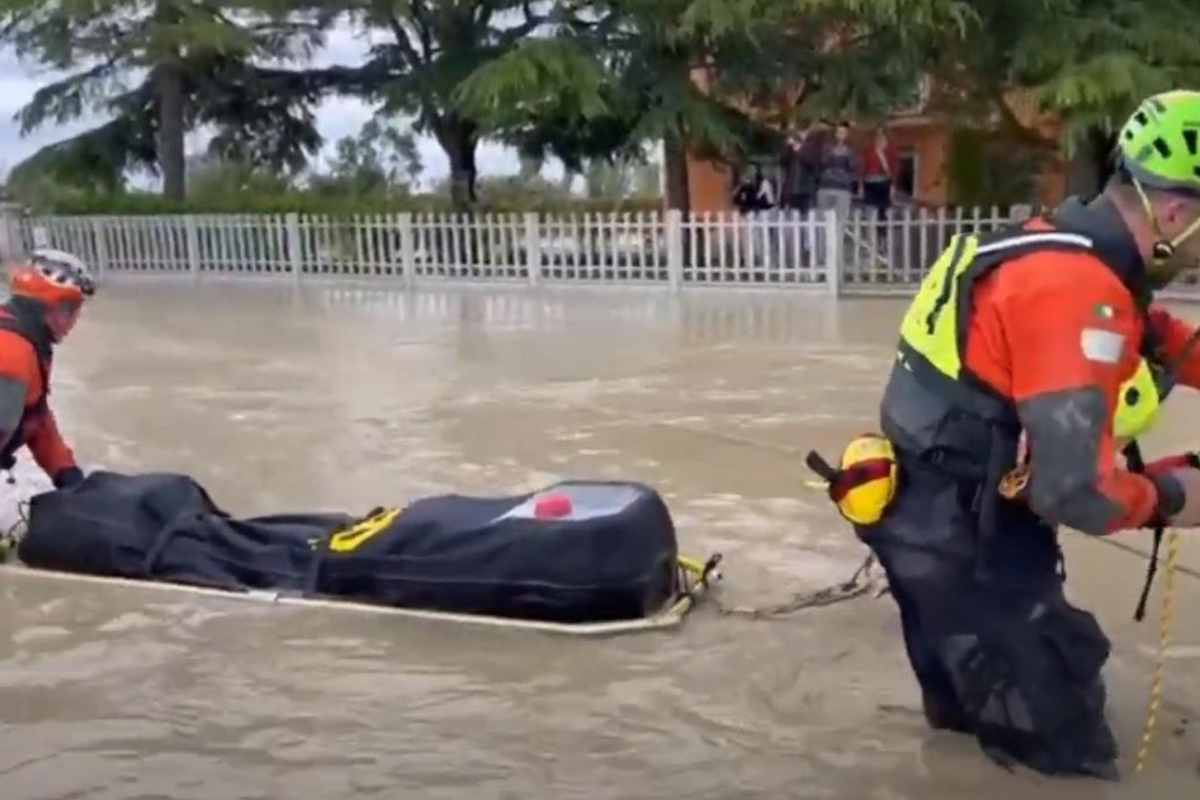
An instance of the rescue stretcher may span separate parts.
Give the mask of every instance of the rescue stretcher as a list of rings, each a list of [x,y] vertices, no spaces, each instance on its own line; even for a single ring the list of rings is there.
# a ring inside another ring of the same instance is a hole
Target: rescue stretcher
[[[131,476],[102,471],[93,473],[77,488],[32,496],[21,535],[10,537],[0,552],[0,574],[6,580],[56,580],[216,597],[295,607],[365,613],[582,636],[602,636],[677,627],[720,578],[720,554],[700,562],[678,553],[673,523],[663,500],[653,489],[638,483],[567,481],[527,494],[491,498],[450,495],[422,498],[401,507],[375,509],[363,516],[321,512],[237,519],[224,512],[188,476],[166,473]]]

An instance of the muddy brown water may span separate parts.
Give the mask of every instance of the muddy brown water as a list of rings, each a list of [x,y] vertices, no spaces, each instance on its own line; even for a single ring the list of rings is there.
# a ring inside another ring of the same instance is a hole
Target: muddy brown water
[[[891,598],[864,598],[767,622],[724,616],[707,602],[677,630],[587,640],[337,611],[271,607],[218,598],[21,577],[0,582],[0,798],[179,798],[993,798],[1200,797],[1200,579],[1181,574],[1164,709],[1147,772],[1132,774],[1150,685],[1160,591],[1144,624],[1130,621],[1146,563],[1137,554],[1066,532],[1071,599],[1095,612],[1115,644],[1108,672],[1111,714],[1124,752],[1121,784],[1047,778],[993,766],[969,738],[926,730]],[[725,604],[767,604],[847,578],[865,552],[820,495],[804,488],[803,451],[816,446],[833,455],[847,436],[872,428],[903,302],[891,299],[832,300],[788,293],[466,289],[409,293],[367,288],[124,279],[107,284],[58,358],[54,399],[62,427],[85,463],[125,471],[169,470],[190,473],[228,510],[239,515],[331,509],[358,511],[435,492],[510,493],[569,477],[636,479],[656,485],[670,505],[685,553],[725,555]],[[1182,390],[1148,443],[1150,452],[1200,445],[1200,399]],[[1200,571],[1200,545],[1184,542],[1184,564]],[[1119,536],[1133,550],[1148,551],[1147,533]]]

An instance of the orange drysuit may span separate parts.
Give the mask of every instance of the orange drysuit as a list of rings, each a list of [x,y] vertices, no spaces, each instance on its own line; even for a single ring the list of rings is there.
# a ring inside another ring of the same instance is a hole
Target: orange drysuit
[[[48,404],[49,383],[51,368],[49,345],[38,341],[35,327],[25,324],[8,308],[0,306],[0,444],[0,467],[11,467],[15,451],[27,445],[39,466],[52,478],[76,466],[74,454],[60,435],[54,415]]]
[[[999,393],[1043,418],[1073,414],[1087,395],[1102,397],[1104,415],[1078,416],[1078,426],[1045,424],[1031,455],[1031,474],[1054,474],[1054,487],[1032,498],[1035,510],[1053,518],[1062,513],[1048,508],[1071,503],[1107,507],[1103,532],[1142,527],[1151,520],[1159,499],[1154,481],[1117,465],[1111,424],[1120,386],[1138,367],[1144,335],[1150,333],[1159,357],[1174,362],[1195,330],[1162,308],[1152,307],[1145,322],[1128,290],[1117,275],[1096,256],[1085,252],[1039,251],[1016,258],[984,277],[978,285],[966,350],[966,367]],[[1200,389],[1200,348],[1194,348],[1177,372],[1178,382]],[[1025,226],[1030,230],[1048,230],[1046,223],[1037,221]],[[1085,337],[1096,343],[1089,349]]]

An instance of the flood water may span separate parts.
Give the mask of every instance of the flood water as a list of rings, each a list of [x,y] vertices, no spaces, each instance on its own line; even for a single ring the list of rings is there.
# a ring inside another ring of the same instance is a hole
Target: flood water
[[[1115,644],[1108,671],[1111,716],[1123,750],[1123,783],[1051,779],[994,766],[968,737],[926,730],[892,598],[861,598],[771,621],[727,616],[705,602],[678,629],[592,640],[346,612],[275,607],[211,597],[15,576],[0,582],[0,796],[5,800],[176,798],[872,798],[1100,798],[1200,796],[1200,579],[1181,573],[1163,711],[1147,771],[1132,774],[1150,688],[1162,572],[1144,624],[1130,621],[1146,568],[1138,554],[1065,532],[1071,599],[1094,612]],[[441,491],[516,494],[566,477],[646,480],[667,498],[684,553],[725,555],[725,578],[716,598],[726,605],[769,604],[846,579],[866,553],[822,496],[805,487],[804,453],[813,446],[834,457],[847,437],[872,428],[904,301],[887,299],[842,300],[792,293],[469,289],[407,293],[361,288],[127,279],[106,284],[57,358],[53,399],[62,429],[85,464],[126,472],[170,470],[189,474],[238,517],[287,511],[366,510]],[[1200,446],[1200,393],[1181,391],[1148,443],[1150,453]],[[1185,540],[1183,563],[1200,572],[1200,544]],[[1119,540],[1145,553],[1149,534],[1134,532]]]

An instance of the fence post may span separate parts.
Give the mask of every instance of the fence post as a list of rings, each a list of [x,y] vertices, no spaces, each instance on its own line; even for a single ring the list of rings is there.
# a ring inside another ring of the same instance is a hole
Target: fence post
[[[526,260],[529,284],[534,287],[540,282],[541,262],[541,242],[538,216],[537,212],[525,212],[524,217],[525,240],[526,250]]]
[[[48,227],[50,223],[45,217],[37,219],[37,222],[31,225],[31,237],[33,249],[44,249],[51,248],[52,244]]]
[[[841,240],[842,230],[839,223],[839,217],[835,208],[824,209],[825,249],[825,265],[827,280],[827,289],[830,296],[838,297],[841,293],[841,276],[842,272],[841,257]]]
[[[919,284],[924,278],[925,272],[928,268],[930,257],[928,243],[930,220],[927,208],[922,206],[919,211],[920,238],[919,251],[919,262],[917,274],[915,281]],[[905,281],[914,281],[911,275],[905,275]]]
[[[295,282],[299,282],[303,271],[302,242],[300,231],[299,216],[296,212],[286,214],[285,223],[287,231],[289,257],[292,275]]]
[[[665,230],[668,262],[667,266],[669,283],[672,290],[679,291],[682,285],[683,269],[683,215],[681,209],[667,209],[665,216]]]
[[[95,245],[96,261],[95,266],[97,277],[101,277],[108,271],[108,258],[107,245],[105,239],[105,227],[103,223],[103,218],[97,217],[93,217],[92,223]]]
[[[199,275],[201,266],[200,261],[197,220],[194,215],[188,214],[185,218],[186,243],[189,267],[190,272],[194,277]]]
[[[19,248],[16,252],[22,256],[28,255],[32,247],[32,234],[31,227],[32,223],[28,213],[23,213],[17,223],[17,230],[19,242]]]
[[[415,255],[413,231],[413,216],[411,212],[400,212],[398,216],[398,222],[400,241],[402,275],[405,286],[411,289],[415,284]]]
[[[22,242],[21,213],[20,207],[15,204],[5,203],[0,205],[0,215],[2,215],[2,228],[0,228],[0,257],[6,260],[16,258],[24,254],[25,249]]]
[[[1027,204],[1019,203],[1011,205],[1008,221],[1012,224],[1019,224],[1024,222],[1032,216],[1033,212],[1032,204]]]

